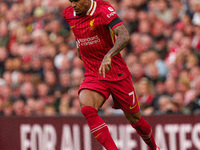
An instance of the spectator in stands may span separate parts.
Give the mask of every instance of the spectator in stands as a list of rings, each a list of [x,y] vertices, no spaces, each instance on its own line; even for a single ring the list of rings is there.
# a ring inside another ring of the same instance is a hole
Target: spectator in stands
[[[154,92],[153,83],[147,78],[142,78],[139,82],[136,87],[136,92],[138,96],[138,100],[140,104],[141,110],[142,110],[146,108],[151,106],[152,104],[152,102],[154,98],[155,93]]]
[[[31,65],[31,70],[34,77],[35,75],[35,78],[39,78],[37,79],[41,81],[43,78],[43,72],[42,63],[42,59],[40,57],[36,56],[31,58],[31,63],[30,61]]]
[[[72,63],[72,67],[75,68],[84,70],[83,65],[83,63],[77,56],[73,58]]]
[[[15,115],[18,116],[25,116],[26,115],[25,110],[25,104],[23,100],[21,99],[19,99],[13,103],[13,110]]]
[[[166,94],[170,96],[171,96],[176,92],[177,88],[177,84],[176,79],[172,78],[174,77],[168,77],[170,78],[166,78],[165,82]]]
[[[138,61],[138,57],[132,53],[128,55],[127,55],[125,59],[126,63],[128,68],[131,69],[131,67],[135,65]]]
[[[20,84],[13,84],[11,87],[11,91],[12,91],[10,100],[13,102],[20,98],[21,94],[20,88]]]
[[[154,114],[167,114],[177,112],[178,109],[175,103],[173,103],[171,97],[166,95],[162,95],[164,96],[160,96],[158,102],[158,110],[154,112],[156,113]]]
[[[25,82],[22,84],[20,89],[21,93],[21,97],[24,102],[29,98],[36,96],[35,95],[35,88],[32,82],[28,81],[30,82]]]
[[[159,71],[156,65],[157,64],[151,63],[147,65],[145,69],[145,75],[153,82],[155,82],[160,76],[159,75]]]
[[[66,56],[63,60],[62,58],[61,65],[61,67],[59,69],[60,72],[65,71],[70,71],[71,67],[71,60],[69,60]]]
[[[177,91],[184,93],[188,91],[189,89],[190,91],[190,83],[189,78],[185,77],[180,77],[178,81],[177,82]]]
[[[64,93],[68,91],[71,86],[71,82],[70,73],[66,71],[62,71],[64,72],[59,73],[59,77],[58,81],[59,79],[59,84],[57,88],[59,88],[56,90],[58,90],[62,93]]]
[[[172,100],[172,101],[177,107],[177,108],[176,112],[173,113],[181,114],[185,114],[189,113],[185,108],[184,100],[184,96],[183,92],[177,92],[173,95]]]
[[[47,116],[55,116],[56,114],[56,107],[55,109],[54,105],[46,105],[44,109],[44,115]]]
[[[42,82],[41,82],[37,85],[36,90],[36,97],[39,98],[45,103],[47,102],[47,96],[50,90],[48,85],[46,83]]]
[[[158,18],[162,20],[166,23],[170,24],[173,20],[171,19],[173,18],[172,14],[172,10],[168,8],[168,6],[167,1],[163,0],[158,0],[157,5],[157,10],[156,14]]]
[[[83,70],[78,68],[74,68],[71,72],[71,86],[80,86],[80,85],[82,82],[84,78],[84,74]]]
[[[44,116],[45,106],[45,104],[42,100],[38,99],[36,100],[35,109],[35,114],[38,116]]]
[[[4,104],[3,115],[6,116],[14,116],[13,105],[11,101],[6,101]]]
[[[186,106],[191,102],[196,100],[198,96],[198,92],[199,94],[198,90],[195,89],[192,89],[188,90],[188,91],[184,93],[184,105]]]
[[[31,97],[32,98],[28,98],[26,101],[26,105],[25,107],[26,115],[29,116],[35,116],[36,114],[36,103],[37,103],[35,98]]]
[[[82,114],[81,111],[80,102],[79,104],[79,100],[80,99],[77,98],[73,99],[72,103],[72,107],[70,109],[70,114],[73,115],[78,115]]]
[[[3,78],[8,86],[11,86],[12,84],[12,72],[10,71],[5,71],[3,74]]]
[[[74,57],[74,53],[71,51],[70,50],[67,44],[62,43],[62,44],[59,45],[59,50],[58,48],[59,52],[55,57],[54,62],[56,68],[59,69],[62,67],[62,63],[63,59],[68,58],[66,59],[70,60]],[[68,69],[70,68],[68,67],[67,67]],[[69,63],[68,65],[70,65]]]
[[[130,70],[132,77],[134,83],[136,83],[142,78],[145,76],[145,71],[142,64],[141,64],[137,62],[135,63],[129,67],[130,69]]]
[[[70,114],[70,103],[71,99],[70,95],[66,92],[67,93],[64,93],[60,99],[59,108],[59,113],[62,115],[66,115]]]
[[[160,59],[164,60],[165,56],[166,58],[167,53],[167,49],[166,45],[167,45],[166,39],[162,33],[161,35],[157,36],[154,37],[154,43],[153,48],[157,53],[158,54]]]
[[[6,20],[1,20],[0,25],[1,29],[0,27],[0,47],[7,47],[9,42],[9,37],[7,24]]]
[[[11,92],[12,94],[11,88],[7,85],[5,85],[2,89],[2,96],[4,100],[5,101],[9,101],[11,98]]]
[[[166,76],[168,72],[167,68],[163,60],[161,59],[160,58],[157,52],[153,50],[149,50],[147,53],[148,58],[149,58],[148,62],[151,63],[155,64],[157,68],[159,76],[160,77],[166,77]]]
[[[5,70],[5,62],[8,56],[8,51],[7,53],[6,47],[1,47],[0,45],[0,54],[1,52],[0,59],[0,75],[4,75],[3,74]]]
[[[167,95],[166,91],[165,82],[165,78],[158,78],[155,83],[155,94],[152,104],[153,107],[156,111],[158,108],[158,102],[160,97],[164,95]]]
[[[58,87],[57,77],[55,72],[51,70],[47,70],[49,71],[45,71],[44,74],[44,80],[49,88],[49,92],[55,92],[57,85]]]
[[[196,98],[197,99],[195,99],[188,104],[187,107],[192,114],[199,114],[200,112],[200,94],[199,94],[198,94]],[[198,92],[199,93],[199,90]]]

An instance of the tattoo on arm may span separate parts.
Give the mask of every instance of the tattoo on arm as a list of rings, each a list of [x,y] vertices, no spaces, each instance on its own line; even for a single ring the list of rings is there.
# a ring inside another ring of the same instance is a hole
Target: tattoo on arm
[[[111,56],[112,57],[119,53],[129,42],[130,40],[129,34],[125,26],[123,25],[124,24],[120,25],[115,28],[114,29],[113,31],[117,37],[117,38],[114,45],[111,49],[107,54],[110,54]]]

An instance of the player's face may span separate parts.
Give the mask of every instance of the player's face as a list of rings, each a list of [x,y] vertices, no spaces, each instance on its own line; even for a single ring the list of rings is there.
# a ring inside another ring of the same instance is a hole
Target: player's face
[[[68,0],[70,1],[73,8],[77,15],[81,15],[86,14],[86,13],[89,9],[91,4],[91,1],[89,0]]]

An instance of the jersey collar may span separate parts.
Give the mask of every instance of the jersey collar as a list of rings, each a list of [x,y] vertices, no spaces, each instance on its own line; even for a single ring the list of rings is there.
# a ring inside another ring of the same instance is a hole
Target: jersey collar
[[[91,5],[89,9],[86,14],[87,15],[88,15],[92,16],[94,13],[96,9],[97,4],[96,1],[91,0]],[[76,16],[76,12],[74,11],[73,15],[74,13],[74,16]]]
[[[87,12],[86,15],[88,15],[92,16],[94,13],[96,9],[96,1],[91,0],[91,4],[90,8]]]

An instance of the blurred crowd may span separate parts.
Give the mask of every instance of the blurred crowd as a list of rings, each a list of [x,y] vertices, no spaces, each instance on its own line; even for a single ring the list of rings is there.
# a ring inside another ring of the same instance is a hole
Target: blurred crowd
[[[82,62],[78,57],[76,51],[76,42],[73,34],[68,24],[62,16],[63,10],[71,3],[67,0],[0,0],[0,116],[34,116],[75,115],[81,114],[78,96],[78,89],[84,77],[84,70]],[[131,73],[135,88],[143,115],[180,114],[195,114],[200,113],[200,0],[194,0],[107,0],[115,9],[129,31],[131,39],[129,45],[122,50],[121,54],[129,68]],[[113,115],[120,114],[123,112],[112,109],[112,97],[109,97],[100,110],[101,115]]]

